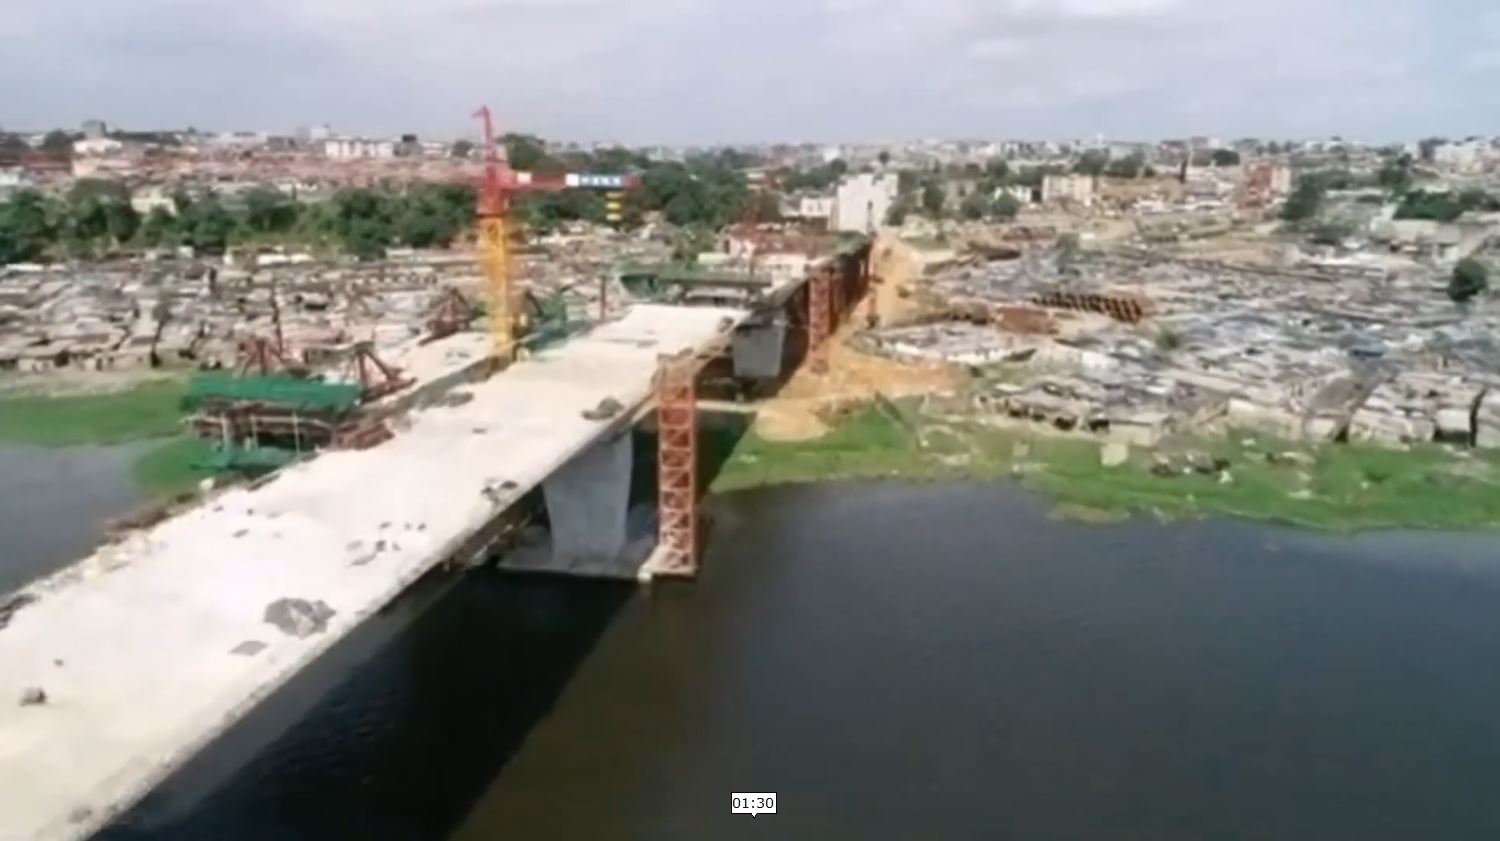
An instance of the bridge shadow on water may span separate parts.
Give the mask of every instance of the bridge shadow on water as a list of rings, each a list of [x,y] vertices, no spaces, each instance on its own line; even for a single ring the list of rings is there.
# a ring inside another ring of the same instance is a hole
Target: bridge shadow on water
[[[97,836],[101,841],[356,838],[368,841],[444,838],[451,834],[522,746],[529,732],[549,712],[617,615],[638,591],[634,583],[537,575],[513,575],[486,568],[429,575],[279,689]],[[699,489],[705,493],[754,420],[751,414],[715,413],[705,416],[699,442]],[[657,493],[656,433],[636,431],[631,492],[633,503],[651,505]]]
[[[289,682],[97,837],[109,841],[144,839],[434,839],[448,836],[521,746],[532,726],[546,715],[615,616],[636,591],[632,584],[541,576],[509,576],[484,568],[426,580]]]

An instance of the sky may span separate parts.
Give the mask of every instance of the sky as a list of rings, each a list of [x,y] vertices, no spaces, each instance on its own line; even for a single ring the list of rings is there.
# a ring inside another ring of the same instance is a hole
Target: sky
[[[888,142],[923,138],[1148,139],[1185,136],[1302,138],[1338,135],[1378,141],[1500,132],[1500,3],[1495,0],[313,0],[5,0],[0,58],[0,128],[41,129],[99,118],[121,128],[245,129],[290,134],[297,126],[329,124],[339,133],[455,137],[475,132],[474,108],[489,103],[503,128],[566,140],[682,144],[779,141]]]

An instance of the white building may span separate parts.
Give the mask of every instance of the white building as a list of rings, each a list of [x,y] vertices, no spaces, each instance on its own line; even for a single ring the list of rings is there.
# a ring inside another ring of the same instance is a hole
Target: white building
[[[1009,195],[1019,203],[1023,205],[1030,205],[1033,201],[1033,192],[1032,188],[1022,185],[1004,185],[997,188],[993,198],[997,199],[1004,195]]]
[[[898,178],[896,174],[877,175],[865,173],[846,178],[838,187],[830,226],[831,230],[865,233],[874,231],[884,224],[890,209],[898,197]]]
[[[396,155],[396,142],[388,140],[369,140],[354,138],[327,139],[323,143],[324,154],[327,158],[335,160],[374,159],[393,159]]]
[[[73,152],[75,156],[102,156],[123,150],[124,144],[120,141],[105,137],[90,137],[73,142]]]
[[[1477,140],[1459,143],[1450,143],[1438,146],[1433,151],[1433,159],[1435,164],[1460,171],[1473,171],[1482,168],[1495,154],[1495,150],[1488,141]]]
[[[18,190],[31,187],[33,183],[32,177],[22,169],[0,169],[0,200],[6,199]]]
[[[164,187],[160,185],[152,185],[136,191],[131,196],[130,203],[133,209],[142,216],[146,216],[156,209],[161,208],[175,215],[176,208],[170,192]]]
[[[804,220],[828,222],[834,214],[835,200],[832,196],[813,196],[801,198],[791,209],[790,215]]]
[[[267,133],[254,131],[224,131],[216,134],[207,139],[206,145],[219,149],[254,149],[266,146],[269,140]]]
[[[1093,204],[1095,188],[1094,177],[1085,175],[1045,175],[1042,184],[1042,203],[1047,204],[1065,202],[1087,207]]]

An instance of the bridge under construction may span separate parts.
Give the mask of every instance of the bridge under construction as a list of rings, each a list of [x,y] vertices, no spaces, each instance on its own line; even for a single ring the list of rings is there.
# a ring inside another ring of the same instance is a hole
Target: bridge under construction
[[[439,342],[403,410],[388,417],[391,437],[364,449],[331,450],[291,464],[260,481],[219,491],[188,510],[103,546],[91,556],[14,596],[0,613],[0,696],[28,701],[0,705],[0,807],[6,839],[83,838],[104,826],[301,669],[432,568],[488,555],[524,497],[541,489],[551,533],[548,555],[529,568],[567,574],[622,577],[693,576],[702,548],[697,477],[698,379],[706,364],[723,365],[739,378],[770,379],[817,353],[868,286],[870,245],[862,242],[816,262],[805,277],[787,280],[740,306],[637,305],[622,316],[479,379],[480,354],[444,356]],[[654,422],[659,441],[655,545],[642,554],[630,551],[627,527],[634,426]]]

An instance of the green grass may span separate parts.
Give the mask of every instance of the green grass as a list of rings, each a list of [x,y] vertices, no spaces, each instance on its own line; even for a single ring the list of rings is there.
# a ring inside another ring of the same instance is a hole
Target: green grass
[[[712,491],[723,492],[766,485],[898,475],[913,478],[923,473],[924,460],[907,430],[898,422],[879,410],[866,409],[819,438],[800,442],[774,442],[763,439],[750,432],[744,436],[712,484]]]
[[[200,439],[179,436],[167,440],[141,455],[131,467],[131,477],[138,487],[154,498],[165,498],[193,490],[201,480],[211,473],[193,466],[209,454],[210,444]]]
[[[0,397],[0,441],[54,447],[88,444],[112,444],[163,437],[177,433],[181,427],[181,411],[178,404],[185,387],[180,381],[160,379],[124,391],[94,395],[49,396],[26,394]]]
[[[1137,449],[1128,463],[1111,469],[1100,465],[1098,440],[1033,434],[1023,430],[994,428],[974,421],[937,423],[919,420],[916,435],[887,411],[867,409],[817,440],[793,443],[769,442],[747,433],[713,482],[712,490],[720,492],[772,484],[885,477],[916,479],[1013,477],[1059,502],[1059,516],[1098,522],[1141,513],[1170,518],[1229,515],[1339,531],[1387,528],[1471,528],[1500,526],[1500,454],[1466,455],[1451,449],[1429,445],[1401,451],[1351,445],[1330,445],[1314,449],[1262,436],[1243,435],[1172,442],[1171,447],[1190,448],[1229,460],[1230,483],[1222,483],[1220,475],[1153,475],[1151,453]],[[1290,452],[1303,453],[1310,459],[1305,465],[1266,456]]]

